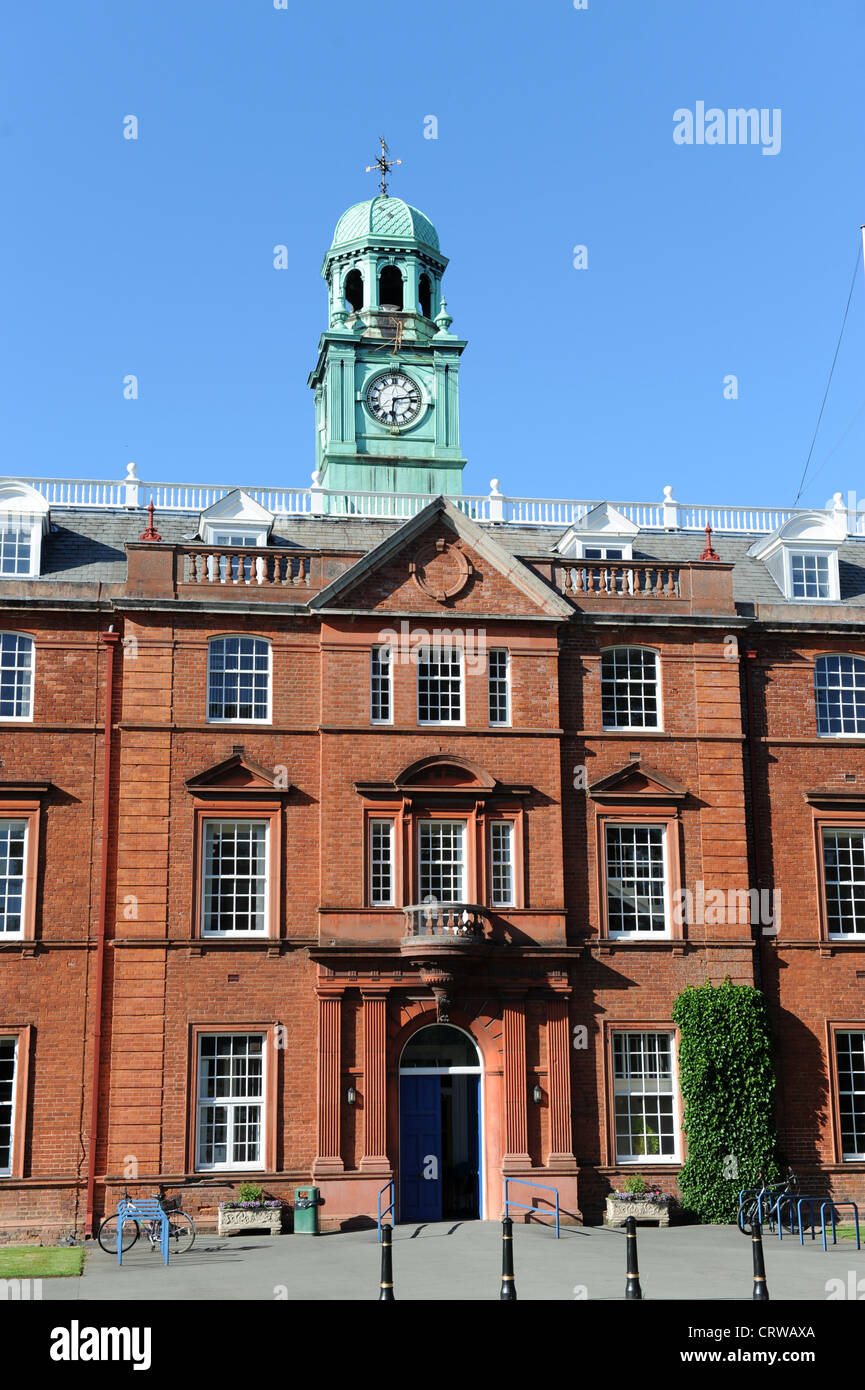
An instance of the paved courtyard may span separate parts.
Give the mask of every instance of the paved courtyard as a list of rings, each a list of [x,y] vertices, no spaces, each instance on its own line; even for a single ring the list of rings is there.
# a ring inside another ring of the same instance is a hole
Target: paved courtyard
[[[122,1268],[99,1248],[89,1249],[82,1278],[44,1280],[44,1298],[54,1300],[142,1299],[269,1300],[376,1300],[381,1260],[375,1230],[318,1236],[241,1236],[225,1239],[200,1234],[191,1252],[175,1257],[168,1269],[142,1240],[125,1256]],[[397,1225],[393,1237],[394,1284],[396,1300],[482,1301],[499,1299],[501,1226],[493,1222]],[[638,1228],[639,1265],[644,1299],[752,1300],[751,1242],[734,1227]],[[514,1260],[518,1300],[622,1299],[625,1279],[625,1239],[623,1231],[600,1228],[562,1228],[561,1240],[539,1225],[514,1224]],[[825,1302],[829,1279],[865,1280],[865,1250],[857,1252],[854,1241],[844,1241],[824,1254],[819,1239],[802,1247],[790,1237],[763,1240],[770,1298]]]

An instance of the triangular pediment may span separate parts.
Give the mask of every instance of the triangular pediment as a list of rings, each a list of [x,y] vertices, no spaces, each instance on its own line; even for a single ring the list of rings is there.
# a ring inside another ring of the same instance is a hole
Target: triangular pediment
[[[620,541],[630,544],[638,534],[640,528],[623,513],[607,502],[603,502],[592,508],[581,517],[564,533],[555,546],[556,552],[563,554],[571,553],[577,540],[603,540],[611,542]]]
[[[200,514],[198,536],[204,540],[208,539],[208,530],[214,526],[249,526],[255,529],[266,528],[268,534],[273,526],[274,516],[240,488],[234,488]]]
[[[197,795],[239,794],[262,795],[282,795],[291,790],[284,775],[278,770],[264,768],[253,760],[238,752],[186,780],[186,789]]]
[[[562,619],[572,616],[571,606],[532,570],[450,500],[439,496],[333,581],[310,602],[311,609],[362,612],[377,611],[466,612]]]
[[[689,794],[688,789],[677,781],[644,764],[641,760],[634,759],[623,767],[590,785],[588,789],[590,796],[596,800],[623,801],[666,802],[683,801]]]

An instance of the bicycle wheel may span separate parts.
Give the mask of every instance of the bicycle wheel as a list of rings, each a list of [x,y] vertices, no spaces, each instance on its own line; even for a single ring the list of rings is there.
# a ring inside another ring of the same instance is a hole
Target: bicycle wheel
[[[97,1238],[99,1244],[107,1253],[116,1254],[118,1243],[118,1218],[116,1214],[105,1218],[99,1229]],[[123,1243],[122,1248],[125,1253],[133,1246],[140,1235],[140,1228],[138,1222],[128,1218],[123,1225]]]
[[[747,1235],[752,1235],[752,1226],[753,1216],[756,1210],[756,1201],[739,1208],[737,1221],[738,1227],[741,1233]]]
[[[192,1246],[195,1238],[195,1229],[193,1221],[186,1213],[179,1211],[171,1214],[169,1225],[169,1243],[171,1253],[176,1254],[186,1253]]]

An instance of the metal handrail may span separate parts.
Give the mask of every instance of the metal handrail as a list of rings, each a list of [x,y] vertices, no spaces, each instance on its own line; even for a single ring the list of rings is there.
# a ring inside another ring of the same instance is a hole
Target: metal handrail
[[[390,1213],[392,1218],[391,1223],[393,1226],[395,1219],[395,1189],[394,1180],[392,1179],[381,1188],[378,1194],[378,1219],[377,1224],[378,1238],[378,1242],[381,1242],[382,1221],[384,1216]],[[382,1195],[390,1188],[391,1200],[383,1212],[381,1203]]]
[[[836,1228],[836,1209],[843,1207],[850,1207],[853,1211],[855,1223],[857,1250],[861,1248],[858,1204],[854,1201],[847,1201],[841,1200],[835,1201],[827,1200],[822,1203],[820,1212],[821,1220],[821,1230],[823,1250],[827,1252],[826,1227],[826,1207],[830,1209],[832,1227],[833,1245],[837,1243]]]
[[[560,1214],[559,1193],[558,1188],[526,1180],[509,1177],[505,1177],[505,1218],[509,1219],[509,1210],[511,1206],[525,1209],[536,1213],[538,1209],[531,1204],[521,1203],[508,1198],[508,1185],[512,1182],[555,1193],[555,1229],[556,1239],[560,1238]]]

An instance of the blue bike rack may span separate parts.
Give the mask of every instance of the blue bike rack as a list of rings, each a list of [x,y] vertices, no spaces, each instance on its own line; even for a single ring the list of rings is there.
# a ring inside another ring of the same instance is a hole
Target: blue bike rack
[[[395,1194],[394,1181],[390,1180],[379,1192],[378,1197],[378,1219],[377,1223],[378,1235],[378,1242],[380,1243],[382,1239],[381,1233],[383,1217],[391,1214],[391,1225],[395,1220]],[[390,1195],[390,1202],[382,1211],[382,1196],[389,1191]]]
[[[529,1181],[506,1176],[504,1186],[505,1210],[505,1217],[509,1219],[509,1211],[510,1207],[525,1209],[539,1215],[539,1209],[532,1204],[528,1204],[516,1201],[509,1197],[509,1183],[514,1183],[554,1193],[555,1197],[555,1206],[554,1210],[555,1222],[555,1235],[556,1239],[560,1238],[560,1216],[559,1193],[557,1188]],[[543,1221],[538,1224],[548,1224]]]
[[[836,1230],[836,1210],[847,1207],[853,1209],[856,1233],[857,1250],[861,1248],[858,1205],[855,1201],[824,1201],[821,1206],[820,1213],[823,1250],[827,1252],[826,1229],[826,1209],[829,1208],[831,1214],[833,1245],[837,1243]]]
[[[169,1218],[163,1209],[158,1199],[119,1201],[117,1210],[118,1226],[118,1244],[117,1248],[118,1266],[122,1265],[123,1227],[127,1220],[161,1220],[161,1249],[164,1265],[169,1266]]]

